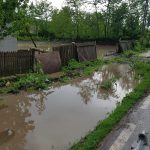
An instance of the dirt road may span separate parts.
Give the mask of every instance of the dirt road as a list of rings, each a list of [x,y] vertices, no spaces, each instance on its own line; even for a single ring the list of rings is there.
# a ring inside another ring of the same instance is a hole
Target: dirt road
[[[130,111],[122,120],[117,126],[104,140],[101,144],[96,150],[130,150],[133,144],[138,138],[138,134],[142,132],[144,129],[147,133],[149,147],[150,145],[150,94],[147,96],[131,110]]]

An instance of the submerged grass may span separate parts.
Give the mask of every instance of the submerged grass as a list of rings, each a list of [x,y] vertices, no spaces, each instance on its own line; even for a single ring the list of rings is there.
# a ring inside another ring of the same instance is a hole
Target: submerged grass
[[[72,150],[91,150],[95,148],[104,138],[119,122],[125,115],[134,105],[134,104],[138,102],[146,92],[147,91],[149,90],[150,86],[150,63],[135,62],[134,65],[134,69],[135,69],[137,74],[138,74],[142,77],[141,81],[137,87],[130,93],[124,97],[122,103],[120,103],[114,111],[109,116],[109,117],[102,121],[98,123],[97,128],[96,126],[95,130],[90,133],[83,139],[78,143],[74,145],[71,149]]]
[[[115,78],[111,78],[113,79],[109,79],[102,82],[101,87],[102,88],[108,90],[112,88],[114,83],[116,82]]]

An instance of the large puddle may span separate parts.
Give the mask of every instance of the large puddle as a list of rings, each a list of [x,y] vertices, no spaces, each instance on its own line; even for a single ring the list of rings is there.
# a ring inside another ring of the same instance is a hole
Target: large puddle
[[[2,132],[0,135],[0,150],[65,150],[69,148],[73,143],[79,140],[87,134],[91,129],[92,131],[99,121],[102,120],[108,116],[115,108],[118,102],[120,102],[125,95],[131,91],[136,86],[137,82],[134,78],[134,73],[128,65],[120,64],[113,64],[104,67],[102,71],[94,73],[94,75],[90,78],[63,86],[51,88],[49,90],[37,93],[27,93],[23,92],[17,95],[10,95],[3,97],[4,101],[8,104],[8,108],[0,110],[0,131],[3,131],[7,128],[11,129],[16,133],[10,138],[4,140],[1,134],[5,134]],[[112,89],[107,91],[101,89],[101,82],[112,77],[118,78]]]

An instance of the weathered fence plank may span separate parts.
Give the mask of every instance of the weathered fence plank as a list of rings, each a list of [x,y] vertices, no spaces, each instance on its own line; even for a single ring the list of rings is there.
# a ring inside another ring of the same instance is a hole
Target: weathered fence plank
[[[78,57],[76,48],[74,44],[69,44],[67,45],[62,45],[55,47],[53,47],[53,51],[58,51],[60,55],[62,65],[65,66],[63,65],[68,65],[66,64],[70,61],[69,60],[73,59],[78,60]]]
[[[60,55],[62,65],[64,66],[65,64],[66,66],[69,61],[69,60],[74,59],[78,61],[92,61],[97,59],[96,44],[96,42],[87,42],[83,43],[77,43],[65,45],[61,45],[56,47],[53,47],[53,51],[58,51]]]
[[[11,75],[27,73],[31,71],[34,71],[34,51],[30,51],[24,50],[25,51],[11,52],[0,52],[0,76],[7,76]]]
[[[85,61],[93,61],[97,59],[96,44],[96,42],[87,42],[85,43],[77,43],[76,46],[77,47],[78,59],[80,62]]]
[[[134,42],[136,41],[130,40],[121,40],[120,42],[119,40],[118,47],[118,53],[120,53],[128,50],[132,50],[134,47]]]

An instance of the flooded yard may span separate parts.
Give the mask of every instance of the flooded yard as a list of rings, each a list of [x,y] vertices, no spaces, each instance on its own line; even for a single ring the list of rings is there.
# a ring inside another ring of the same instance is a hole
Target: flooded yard
[[[123,98],[127,94],[132,91],[138,82],[134,77],[135,73],[128,65],[124,64],[110,64],[112,65],[107,65],[102,68],[102,71],[95,72],[91,77],[64,85],[57,87],[52,87],[44,91],[31,93],[23,92],[19,94],[15,95],[9,95],[1,97],[4,102],[8,104],[8,108],[0,109],[0,132],[7,128],[11,129],[15,132],[14,135],[6,140],[0,139],[0,150],[5,150],[65,150],[69,148],[74,143],[78,141],[83,137],[90,131],[94,129],[99,121],[104,119],[115,109],[117,105]],[[113,84],[113,88],[109,90],[105,90],[101,88],[101,83],[106,80],[112,78],[116,78],[116,82]]]

